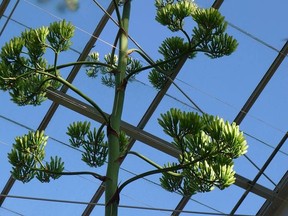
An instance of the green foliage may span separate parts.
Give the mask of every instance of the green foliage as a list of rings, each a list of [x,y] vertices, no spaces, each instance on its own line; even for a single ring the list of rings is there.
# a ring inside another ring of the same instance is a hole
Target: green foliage
[[[129,56],[127,60],[126,74],[127,76],[133,74],[128,81],[130,81],[130,82],[135,80],[135,76],[138,74],[133,72],[142,68],[142,65],[139,60],[135,59],[133,59],[133,58]]]
[[[149,79],[153,86],[158,89],[162,89],[167,80],[167,76],[169,77],[177,66],[179,60],[185,56],[191,59],[195,57],[198,52],[202,52],[211,58],[218,58],[225,55],[229,55],[236,50],[238,43],[234,38],[226,33],[227,24],[218,10],[212,8],[208,9],[203,9],[197,8],[197,5],[191,0],[156,0],[155,5],[157,9],[156,20],[161,24],[168,27],[173,32],[180,32],[185,36],[182,38],[178,36],[166,39],[159,48],[159,52],[166,61],[170,59],[169,63],[157,67],[152,70],[149,75]],[[189,18],[193,19],[197,26],[185,26],[184,20]],[[157,63],[164,62],[163,60],[158,60]]]
[[[212,58],[216,58],[221,57],[225,55],[229,55],[236,50],[238,44],[236,40],[231,36],[225,33],[227,27],[227,23],[225,22],[223,17],[218,10],[212,8],[208,9],[200,9],[196,10],[192,16],[194,20],[199,26],[193,28],[193,38],[194,44],[198,44],[200,50],[204,52],[208,56]]]
[[[56,158],[50,157],[50,163],[46,162],[44,168],[42,169],[46,171],[38,171],[36,174],[36,178],[43,183],[44,182],[50,182],[50,178],[54,179],[54,180],[59,178],[64,169],[64,162],[62,162],[61,158],[57,156],[54,157]]]
[[[114,87],[115,85],[115,74],[118,73],[117,68],[116,70],[118,63],[118,56],[116,55],[115,54],[112,58],[111,54],[109,54],[104,56],[104,61],[108,64],[115,67],[115,69],[109,69],[106,67],[101,67],[101,72],[102,76],[101,78],[102,84],[103,84],[109,87]]]
[[[120,157],[124,156],[127,153],[129,141],[129,137],[122,131],[120,131],[119,139],[120,151]]]
[[[88,77],[95,78],[98,76],[98,72],[99,72],[101,66],[96,64],[94,65],[86,65],[86,73]],[[99,61],[99,53],[97,52],[91,52],[88,56],[86,60],[86,61],[91,62],[93,62],[98,63]]]
[[[31,132],[21,137],[16,137],[15,142],[11,151],[8,155],[9,162],[13,165],[11,173],[14,178],[21,181],[25,183],[30,181],[36,176],[37,179],[42,182],[49,182],[50,178],[55,179],[59,178],[61,175],[61,173],[64,169],[64,163],[57,156],[54,158],[50,157],[51,161],[44,164],[45,152],[45,148],[47,141],[48,137],[44,135],[44,131],[39,132],[41,131]]]
[[[92,123],[86,121],[82,122],[78,121],[80,122],[75,122],[69,125],[67,133],[70,136],[69,141],[72,146],[76,148],[79,148],[83,150],[82,156],[82,160],[88,165],[92,167],[99,167],[103,165],[106,161],[108,152],[108,146],[107,141],[104,140],[105,136],[104,132],[102,130],[102,126],[98,131],[95,127],[92,131],[90,128]],[[129,139],[123,131],[120,131],[119,138],[120,153],[120,157],[125,155],[129,144]]]
[[[172,175],[167,172],[163,172],[162,175],[164,177],[160,178],[160,180],[161,186],[165,189],[171,192],[173,192],[178,191],[181,186],[183,179],[182,175],[181,177],[181,172],[177,171],[175,173],[179,174],[177,175]],[[165,168],[176,167],[178,164],[174,162],[175,163],[169,163],[168,161],[167,165],[164,165],[163,168]]]
[[[115,85],[115,76],[118,72],[117,68],[118,64],[118,56],[114,54],[113,60],[111,54],[108,54],[104,56],[104,61],[107,65],[99,65],[99,53],[97,52],[92,52],[87,56],[87,61],[91,62],[95,62],[95,66],[90,64],[85,66],[87,67],[86,72],[87,75],[92,78],[96,78],[100,72],[102,76],[101,79],[102,84],[103,84],[109,87],[114,87]],[[135,76],[134,71],[135,71],[141,68],[142,66],[139,60],[133,59],[130,57],[128,57],[127,62],[126,72],[126,76],[132,74],[134,75],[130,76],[129,81],[131,81],[135,80]]]
[[[90,130],[90,122],[84,121],[86,122],[75,122],[69,125],[67,133],[70,137],[69,141],[72,146],[76,148],[82,148],[83,150],[82,157],[82,161],[83,161],[88,165],[92,167],[98,167],[102,166],[105,162],[107,157],[108,152],[108,148],[107,144],[104,140],[105,135],[101,127],[98,131],[95,127],[93,130]]]
[[[173,71],[176,67],[179,60],[179,58],[175,58],[175,57],[179,57],[184,54],[189,52],[189,43],[185,42],[183,38],[179,37],[175,37],[167,38],[164,40],[159,48],[159,53],[163,56],[163,60],[159,60],[155,62],[158,63],[162,63],[161,65],[155,68],[149,73],[148,78],[149,80],[153,85],[156,89],[162,89],[163,87],[166,83],[168,79],[171,75]],[[189,58],[193,58],[195,54],[195,53],[192,52],[189,57]],[[162,62],[166,61],[167,63]]]
[[[197,9],[197,5],[192,1],[187,0],[177,1],[170,1],[156,0],[155,5],[157,8],[156,20],[163,25],[168,27],[172,32],[183,30],[184,26],[184,19],[191,16],[195,11]]]
[[[48,43],[49,41],[49,46],[52,47],[53,51],[56,53],[60,53],[60,52],[68,50],[72,44],[71,39],[74,35],[74,32],[75,28],[71,23],[67,23],[65,20],[60,22],[55,22],[49,25],[49,33],[47,37]]]
[[[168,78],[171,74],[170,68],[168,64],[164,64],[166,65],[161,66],[161,70],[165,72],[166,73],[161,73],[156,69],[154,69],[149,73],[148,78],[151,83],[156,89],[161,90],[165,85],[168,79]],[[159,60],[155,62],[157,63],[162,62],[164,61],[160,60]],[[164,69],[167,68],[167,70]]]
[[[7,91],[10,93],[13,102],[17,103],[19,105],[40,105],[46,98],[46,91],[48,88],[57,89],[60,87],[60,82],[56,79],[59,75],[59,71],[56,69],[57,57],[59,53],[68,49],[71,44],[71,39],[74,33],[74,28],[71,23],[64,21],[51,23],[49,27],[43,27],[36,29],[32,29],[24,31],[21,36],[13,38],[2,47],[0,55],[0,90]],[[47,61],[44,57],[47,48],[51,49],[55,54],[54,66],[49,66]]]
[[[189,43],[184,41],[184,38],[178,37],[177,36],[175,37],[167,38],[164,40],[159,48],[159,53],[163,55],[164,60],[167,61],[169,60],[169,62],[171,70],[177,65],[178,59],[172,59],[173,57],[183,55],[183,53],[188,53],[189,51]]]
[[[47,36],[49,33],[49,31],[47,27],[41,27],[41,28],[33,30],[26,30],[21,34],[21,38],[17,38],[20,40],[23,40],[24,43],[23,43],[28,51],[28,55],[30,59],[31,64],[36,67],[40,68],[44,68],[43,67],[36,65],[39,63],[39,59],[43,56],[46,50],[46,40]],[[16,60],[21,55],[24,50],[23,49],[23,45],[14,55],[16,56]],[[13,53],[11,51],[11,57],[13,57]],[[13,50],[13,48],[14,47],[10,45],[10,49],[12,47]],[[45,68],[46,65],[41,65]],[[36,43],[39,46],[35,46]],[[43,58],[42,61],[44,61]]]
[[[196,113],[190,112],[183,112],[177,109],[172,109],[160,117],[159,123],[163,128],[164,132],[173,138],[172,144],[181,152],[178,159],[178,163],[164,165],[164,167],[180,166],[178,173],[180,177],[165,172],[160,180],[162,187],[170,191],[177,191],[184,195],[191,195],[197,192],[206,192],[212,190],[214,186],[223,189],[233,184],[235,180],[233,166],[233,160],[246,153],[248,147],[245,138],[239,128],[235,123],[224,122],[221,118],[205,114],[201,116]]]

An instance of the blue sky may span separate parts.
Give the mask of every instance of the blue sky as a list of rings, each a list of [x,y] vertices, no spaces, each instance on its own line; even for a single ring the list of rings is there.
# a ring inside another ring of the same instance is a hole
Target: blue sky
[[[266,4],[259,0],[251,1],[224,1],[220,10],[230,24],[227,31],[238,40],[239,46],[236,52],[228,57],[212,60],[202,54],[185,65],[177,78],[176,82],[205,112],[222,117],[232,122],[277,55],[276,51],[261,42],[265,42],[277,50],[281,49],[288,36],[288,30],[285,25],[287,19],[285,15],[288,4],[286,0],[281,0],[274,4]],[[261,167],[274,149],[265,144],[275,147],[286,133],[288,100],[287,93],[287,59],[285,59],[257,101],[239,127],[248,135],[249,151],[247,155],[257,166]],[[60,18],[64,18],[70,21],[77,27],[72,47],[78,51],[82,50],[98,22],[103,14],[92,1],[81,1],[79,10],[75,12],[68,11],[60,12],[56,9],[59,1],[51,0],[41,4],[35,0],[21,0],[12,17],[14,19],[30,27],[37,27],[48,24]],[[37,128],[52,102],[47,100],[41,107],[19,107],[11,102],[7,93],[0,92],[0,152],[2,177],[0,179],[0,191],[9,177],[10,166],[6,158],[15,137],[27,133],[27,129],[15,123],[19,123],[33,129]],[[42,184],[34,180],[27,184],[16,182],[9,195],[65,200],[84,202],[89,201],[101,183],[89,177],[63,177],[48,184]],[[154,20],[155,14],[154,1],[133,0],[132,7],[130,34],[153,59],[159,58],[158,47],[165,37],[174,35]],[[153,176],[148,178],[155,183],[144,180],[129,185],[121,195],[121,205],[174,209],[182,196],[165,191],[157,185],[159,176]],[[0,210],[0,215],[18,215],[4,209],[9,209],[26,216],[43,215],[81,215],[86,205],[7,198]],[[137,77],[137,81],[128,85],[123,120],[136,125],[157,93],[147,81],[147,71]],[[215,190],[209,193],[195,195],[187,205],[184,209],[188,211],[220,212],[229,213],[244,192],[240,187],[234,185],[223,191]],[[174,86],[169,91],[145,128],[148,132],[170,141],[157,124],[158,116],[172,107],[177,107],[187,111],[194,111],[193,106]],[[110,111],[113,98],[113,90],[101,85],[99,79],[90,79],[86,76],[83,68],[73,83],[96,101],[106,112]],[[46,134],[62,142],[67,143],[66,126],[73,121],[86,120],[84,117],[63,107],[59,107],[46,130]],[[47,157],[58,154],[65,161],[66,169],[71,171],[92,170],[80,161],[81,154],[50,138],[47,148]],[[287,170],[287,143],[274,159],[265,172],[276,185]],[[110,52],[116,30],[115,26],[111,21],[104,30],[94,49],[102,56]],[[123,164],[120,178],[121,182],[132,176],[126,170],[137,174],[153,168],[132,156],[127,158]],[[255,215],[265,200],[251,192],[236,213],[240,214]],[[133,148],[161,164],[174,159],[140,142],[136,142]],[[237,173],[252,180],[258,171],[245,157],[235,161],[235,169]],[[11,21],[0,38],[0,47],[12,37],[19,34],[25,28]],[[165,212],[120,208],[119,215],[171,215]],[[60,61],[69,62],[78,59],[78,54],[72,51],[63,54]],[[274,190],[274,185],[262,176],[257,183]],[[214,3],[210,0],[198,0],[199,7],[208,7]],[[103,215],[104,207],[98,206],[93,210],[93,215]],[[236,29],[232,25],[239,27],[245,32],[259,39],[259,41]],[[110,1],[97,1],[106,8]],[[6,16],[17,1],[13,0],[7,11]],[[5,24],[6,18],[1,18],[0,29]],[[104,175],[104,167],[96,170]],[[70,70],[64,70],[62,74],[67,75]],[[252,135],[263,142],[251,138]],[[136,47],[130,42],[130,48]],[[133,58],[141,58],[135,54]],[[99,203],[105,203],[102,198]],[[76,96],[69,91],[69,95]],[[16,122],[7,121],[7,118]],[[211,207],[206,207],[199,202]],[[92,124],[98,126],[97,122]]]

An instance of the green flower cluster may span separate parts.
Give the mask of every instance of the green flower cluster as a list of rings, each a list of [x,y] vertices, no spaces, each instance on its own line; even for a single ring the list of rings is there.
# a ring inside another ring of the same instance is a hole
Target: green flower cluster
[[[161,24],[168,27],[173,32],[178,32],[183,36],[175,36],[165,39],[159,48],[159,53],[164,57],[156,62],[159,66],[150,71],[149,79],[153,86],[158,89],[162,89],[168,79],[177,67],[178,64],[183,57],[193,59],[199,51],[212,58],[218,58],[232,53],[236,50],[238,43],[234,38],[226,33],[227,24],[218,10],[212,8],[206,9],[201,9],[191,0],[156,0],[155,5],[157,9],[156,20]],[[194,21],[195,25],[191,25],[191,21]],[[184,22],[188,20],[188,25]]]
[[[46,91],[48,88],[57,89],[60,87],[61,83],[56,79],[59,75],[59,71],[56,66],[59,53],[68,50],[71,45],[71,39],[74,34],[74,27],[71,23],[67,23],[64,19],[64,21],[51,23],[49,27],[43,27],[36,29],[32,29],[24,31],[21,36],[13,38],[2,47],[0,54],[0,90],[7,91],[10,93],[13,102],[17,103],[19,105],[38,105],[46,99]],[[47,48],[52,50],[55,55],[54,64],[50,67],[44,55],[46,52]]]
[[[178,170],[173,173],[169,172],[164,173],[161,179],[161,185],[166,189],[170,191],[177,191],[184,195],[191,195],[197,192],[204,192],[212,190],[215,186],[221,189],[228,187],[235,182],[233,166],[233,160],[246,153],[248,147],[244,136],[235,123],[224,122],[221,118],[205,114],[201,116],[196,113],[190,112],[182,112],[177,109],[172,109],[166,113],[161,115],[161,119],[159,119],[159,123],[163,128],[164,132],[173,138],[172,145],[176,147],[180,153],[177,163],[167,163],[164,168],[174,167]]]

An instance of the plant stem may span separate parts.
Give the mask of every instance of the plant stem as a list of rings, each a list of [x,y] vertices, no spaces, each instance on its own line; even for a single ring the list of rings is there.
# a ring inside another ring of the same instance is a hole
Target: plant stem
[[[78,62],[74,62],[63,64],[58,66],[57,65],[55,69],[54,67],[44,70],[47,72],[50,72],[56,70],[54,69],[59,70],[60,70],[60,69],[74,66],[79,65],[96,65],[106,67],[111,69],[115,69],[114,67],[108,64],[100,62],[84,61],[76,61]],[[32,67],[31,69],[33,70]]]
[[[31,168],[32,170],[37,171],[44,172],[49,174],[53,174],[62,176],[66,175],[64,176],[71,176],[76,175],[74,176],[85,175],[90,175],[99,180],[105,182],[107,180],[106,176],[103,176],[97,173],[92,172],[88,171],[84,171],[72,172],[71,171],[67,172],[55,172],[50,170],[44,169],[44,166],[42,165],[40,166],[43,166],[43,169],[35,168]]]
[[[161,169],[162,169],[164,168],[153,161],[149,159],[143,155],[137,152],[131,151],[130,151],[126,154],[131,154],[136,156],[140,158],[151,165],[160,170]],[[168,171],[167,173],[174,176],[180,176],[180,174],[178,173]]]
[[[52,79],[56,80],[64,85],[65,85],[70,89],[76,93],[81,97],[87,101],[89,103],[98,111],[105,121],[105,124],[108,124],[109,121],[106,115],[102,109],[90,98],[85,94],[82,92],[72,84],[65,79],[60,76],[54,75],[47,72],[42,72],[38,71],[37,73],[51,77],[51,79]],[[18,77],[14,79],[18,79],[22,77],[23,76],[18,76]],[[47,79],[46,81],[48,81]]]
[[[94,107],[100,114],[104,119],[106,124],[108,124],[109,121],[107,117],[101,108],[90,98],[69,82],[61,77],[59,76],[55,78],[57,80],[68,87],[73,91],[83,98],[84,99]]]
[[[128,32],[130,12],[131,0],[126,0],[123,6],[123,12],[121,21],[120,25],[119,42],[119,50],[118,71],[115,75],[115,94],[113,108],[110,118],[110,122],[107,128],[108,142],[108,163],[106,176],[107,176],[105,196],[105,205],[106,203],[105,212],[105,216],[117,216],[118,212],[119,197],[118,196],[118,179],[120,164],[119,157],[120,159],[120,146],[119,139],[120,129],[120,125],[123,107],[125,94],[125,89],[126,85],[125,78],[127,64],[128,36]]]

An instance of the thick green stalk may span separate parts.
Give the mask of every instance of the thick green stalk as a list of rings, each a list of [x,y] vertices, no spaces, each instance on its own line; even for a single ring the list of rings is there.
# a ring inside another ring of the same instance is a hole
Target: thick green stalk
[[[108,162],[107,171],[106,175],[107,179],[105,186],[106,186],[105,197],[105,205],[106,203],[105,214],[107,216],[117,216],[119,199],[118,194],[118,179],[120,164],[120,147],[119,140],[120,128],[120,124],[124,102],[126,82],[125,81],[125,76],[127,64],[128,38],[128,32],[130,12],[131,3],[130,0],[126,0],[123,7],[123,12],[121,22],[120,24],[119,51],[118,70],[115,75],[115,94],[113,108],[110,118],[110,123],[107,128],[108,140],[109,151],[108,152]]]

